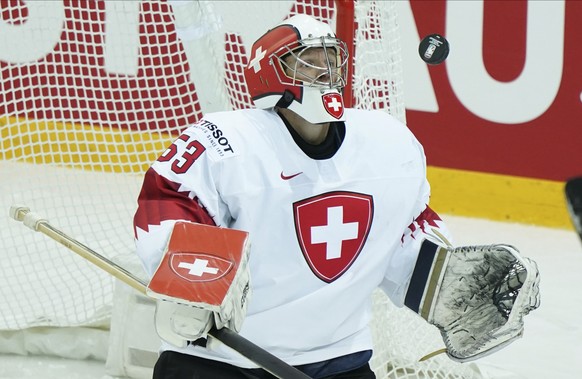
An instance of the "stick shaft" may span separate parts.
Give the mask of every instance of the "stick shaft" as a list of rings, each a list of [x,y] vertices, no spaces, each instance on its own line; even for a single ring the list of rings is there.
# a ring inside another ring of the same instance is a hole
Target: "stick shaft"
[[[582,176],[580,177],[572,178],[567,181],[564,188],[565,192],[566,199],[568,211],[573,225],[582,240]]]
[[[46,235],[97,266],[111,275],[132,287],[145,296],[147,284],[122,267],[51,225],[45,220],[30,212],[29,208],[22,206],[13,206],[9,212],[12,218],[23,223],[30,228]],[[267,371],[278,378],[287,379],[310,379],[306,375],[233,331],[227,328],[217,329],[213,327],[208,334],[235,350]]]
[[[25,207],[20,207],[11,212],[14,219],[25,223],[25,225],[34,230],[42,233],[66,247],[118,279],[129,285],[144,295],[146,294],[146,284],[127,270],[78,241],[67,235],[50,224],[45,220],[31,213],[29,209]],[[30,220],[26,220],[27,215]]]

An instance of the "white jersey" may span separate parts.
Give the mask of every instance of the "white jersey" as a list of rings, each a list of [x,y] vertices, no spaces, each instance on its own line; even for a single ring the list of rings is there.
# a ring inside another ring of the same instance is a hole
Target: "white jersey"
[[[344,142],[332,158],[319,160],[311,159],[298,147],[284,123],[273,110],[247,110],[209,114],[201,121],[189,127],[154,164],[146,176],[135,221],[138,254],[150,276],[156,270],[172,226],[176,220],[204,222],[249,232],[251,242],[250,267],[252,294],[241,335],[292,365],[317,362],[372,348],[372,339],[368,326],[371,316],[371,293],[379,286],[401,307],[419,249],[418,239],[409,236],[424,230],[427,225],[441,226],[438,216],[428,209],[429,193],[423,149],[406,126],[384,112],[346,109]],[[164,343],[163,348],[225,362],[242,367],[256,367],[254,363],[221,344],[180,348]]]

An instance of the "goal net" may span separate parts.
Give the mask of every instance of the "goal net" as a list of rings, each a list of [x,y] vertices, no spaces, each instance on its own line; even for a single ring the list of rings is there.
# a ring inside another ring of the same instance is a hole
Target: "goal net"
[[[183,128],[199,119],[205,112],[253,107],[242,76],[251,44],[266,30],[292,14],[305,13],[331,24],[341,38],[353,45],[349,100],[355,108],[382,109],[404,121],[404,105],[402,101],[402,69],[395,2],[389,1],[333,1],[329,0],[257,1],[43,1],[2,1],[0,20],[0,209],[6,216],[0,219],[0,342],[5,342],[22,332],[73,330],[77,333],[116,330],[112,317],[115,302],[114,279],[44,236],[32,232],[6,217],[11,204],[24,204],[88,246],[143,277],[143,272],[134,255],[132,221],[143,173]],[[419,358],[443,346],[437,331],[406,310],[392,307],[383,295],[376,294],[374,332],[377,343],[372,365],[380,378],[482,378],[475,366],[455,364],[443,355],[418,364]],[[4,353],[42,352],[48,354],[76,355],[61,352],[67,344],[79,354],[80,343],[63,340],[35,349],[1,343]],[[104,358],[102,353],[89,352],[85,356]]]

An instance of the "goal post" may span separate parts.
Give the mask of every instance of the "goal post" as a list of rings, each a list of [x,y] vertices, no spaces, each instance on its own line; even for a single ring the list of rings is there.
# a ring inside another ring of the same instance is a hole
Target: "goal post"
[[[402,63],[395,1],[305,0],[249,1],[142,0],[102,0],[82,2],[72,1],[39,0],[3,2],[0,11],[0,206],[6,214],[12,204],[26,204],[142,280],[146,277],[134,253],[132,219],[144,172],[186,126],[198,120],[206,112],[253,107],[242,75],[252,43],[265,31],[291,15],[299,13],[309,14],[331,25],[350,48],[349,78],[345,99],[354,108],[385,110],[405,122],[405,112],[402,96]],[[127,346],[151,346],[156,336],[134,333],[130,344],[122,325],[153,327],[143,319],[152,305],[126,289],[116,291],[113,278],[60,246],[11,222],[7,215],[0,219],[0,341],[8,341],[16,333],[67,329],[88,332],[107,331],[118,361],[108,364],[110,370],[133,376],[147,375],[147,370],[124,369]],[[443,355],[418,364],[419,358],[442,347],[438,331],[405,309],[395,309],[379,291],[374,298],[374,335],[376,346],[372,364],[379,378],[482,378],[475,365],[455,364]],[[106,351],[81,353],[82,343],[44,343],[42,353],[63,355],[62,344],[74,346],[73,357],[105,357]],[[0,342],[0,352],[26,352]],[[137,308],[129,310],[121,299],[131,299]]]

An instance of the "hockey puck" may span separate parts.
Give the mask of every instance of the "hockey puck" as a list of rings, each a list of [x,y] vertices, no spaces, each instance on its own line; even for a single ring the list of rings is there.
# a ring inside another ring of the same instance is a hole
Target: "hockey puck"
[[[438,34],[432,34],[423,38],[419,45],[419,54],[422,60],[431,65],[436,65],[441,63],[448,57],[449,51],[449,42],[442,36]]]

